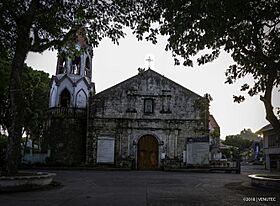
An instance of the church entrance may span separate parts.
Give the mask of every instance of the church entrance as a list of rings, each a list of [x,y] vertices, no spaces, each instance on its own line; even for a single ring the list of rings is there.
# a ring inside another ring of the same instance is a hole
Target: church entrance
[[[138,140],[137,157],[137,168],[140,170],[153,170],[158,168],[158,143],[157,139],[153,136],[149,135],[144,135],[146,136],[141,137],[139,141]]]

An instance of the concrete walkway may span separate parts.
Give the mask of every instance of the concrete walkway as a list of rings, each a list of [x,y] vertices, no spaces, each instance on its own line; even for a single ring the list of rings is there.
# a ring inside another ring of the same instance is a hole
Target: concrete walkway
[[[210,173],[196,173],[149,171],[74,171],[67,170],[61,171],[50,171],[58,173],[55,180],[61,182],[63,186],[54,189],[39,191],[0,194],[0,205],[21,206],[55,206],[82,205],[99,206],[113,205],[128,206],[147,205],[152,206],[157,205],[161,206],[168,205],[188,205],[192,206],[201,205],[213,206],[228,205],[280,205],[280,192],[252,188],[249,184],[249,179],[246,174],[262,171],[262,168],[245,166],[247,167],[242,167],[242,174]],[[274,199],[267,199],[270,197]]]

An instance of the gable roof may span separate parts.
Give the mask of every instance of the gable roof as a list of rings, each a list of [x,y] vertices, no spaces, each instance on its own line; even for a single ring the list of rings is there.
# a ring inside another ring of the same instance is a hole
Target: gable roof
[[[86,77],[83,77],[79,79],[76,80],[78,81],[74,81],[67,75],[69,74],[65,74],[63,77],[59,78],[56,76],[52,76],[52,80],[55,81],[56,84],[59,84],[66,79],[70,81],[69,82],[73,85],[77,85],[79,82],[84,81],[87,86],[89,89],[92,88],[93,85],[87,81],[89,80],[86,79]]]
[[[143,72],[139,73],[138,74],[119,83],[100,92],[95,95],[96,96],[102,95],[105,94],[111,90],[116,88],[123,84],[125,84],[131,81],[133,81],[137,79],[142,76],[143,77],[151,75],[159,76],[157,77],[163,78],[168,81],[172,84],[173,84],[179,87],[183,90],[184,90],[189,93],[193,93],[191,94],[198,96],[199,98],[203,98],[203,97],[188,89],[179,84],[172,80],[168,78],[149,68],[149,69]]]
[[[220,129],[220,128],[218,124],[213,115],[210,114],[209,117],[209,128],[212,127],[213,129],[218,128],[216,129]]]
[[[273,130],[273,128],[271,124],[269,124],[263,127],[257,131],[256,132],[257,134],[261,134],[261,133]],[[280,123],[280,118],[279,121]]]

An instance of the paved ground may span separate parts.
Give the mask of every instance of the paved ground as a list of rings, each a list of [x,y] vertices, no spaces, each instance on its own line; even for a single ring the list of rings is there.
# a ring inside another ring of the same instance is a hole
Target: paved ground
[[[179,206],[188,205],[192,206],[201,205],[213,206],[232,205],[280,205],[280,192],[263,190],[250,188],[249,181],[246,175],[250,173],[263,170],[259,167],[249,166],[251,167],[243,167],[243,171],[241,175],[237,174],[213,173],[191,173],[173,172],[151,171],[52,171],[57,173],[55,180],[61,182],[64,186],[42,191],[22,192],[18,193],[0,194],[0,205],[3,206],[9,205],[14,206],[60,206],[77,205],[104,206],[108,205],[133,206],[143,206],[147,205],[152,206],[156,205],[161,206],[170,205]],[[276,202],[255,202],[259,200],[265,201],[259,197],[265,198],[270,197],[275,198]]]

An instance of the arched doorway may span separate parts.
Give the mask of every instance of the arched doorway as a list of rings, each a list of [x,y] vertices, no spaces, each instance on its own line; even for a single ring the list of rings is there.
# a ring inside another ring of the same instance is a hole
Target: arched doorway
[[[139,141],[138,140],[137,155],[137,168],[141,170],[150,170],[157,169],[158,167],[158,142],[156,138],[154,136],[150,135],[146,135],[142,137],[141,137]]]
[[[65,88],[61,93],[60,99],[60,103],[61,107],[69,107],[71,98],[70,91],[69,93],[68,89]]]

